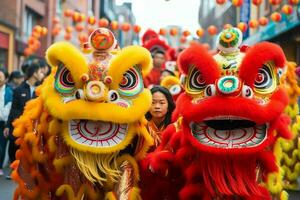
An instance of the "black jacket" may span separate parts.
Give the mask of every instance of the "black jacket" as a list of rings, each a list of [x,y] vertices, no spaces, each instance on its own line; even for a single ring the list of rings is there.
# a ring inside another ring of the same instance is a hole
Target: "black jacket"
[[[24,81],[21,85],[14,89],[13,94],[12,105],[8,119],[6,127],[8,127],[10,130],[10,139],[14,139],[14,137],[12,135],[13,128],[12,123],[13,121],[19,117],[20,117],[23,112],[26,102],[33,98],[35,98],[35,94],[31,97],[29,84]]]

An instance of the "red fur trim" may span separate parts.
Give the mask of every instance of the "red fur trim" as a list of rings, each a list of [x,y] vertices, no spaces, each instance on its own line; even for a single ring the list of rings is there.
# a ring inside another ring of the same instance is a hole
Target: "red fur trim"
[[[152,39],[157,38],[159,37],[157,33],[153,30],[152,29],[148,29],[144,34],[142,37],[142,43],[144,44],[148,41]]]
[[[169,48],[166,53],[167,60],[174,61],[178,60],[177,59],[177,53],[175,48]]]
[[[147,49],[152,53],[156,51],[157,50],[159,50],[165,53],[165,52],[171,47],[167,45],[166,42],[158,38],[153,38],[155,39],[152,39],[146,42],[143,46],[143,47]]]
[[[184,200],[188,200],[203,199],[203,193],[206,191],[203,191],[203,186],[200,184],[189,184],[191,185],[186,185],[180,192],[180,199]],[[207,199],[210,200],[210,198]]]
[[[193,104],[191,101],[191,97],[184,93],[179,97],[177,101],[176,112],[183,116],[188,123],[192,121],[199,122],[203,121],[206,117],[213,117],[223,115],[230,115],[243,117],[253,121],[259,124],[263,124],[270,121],[274,120],[284,111],[285,107],[288,103],[288,97],[285,91],[281,88],[272,95],[269,103],[263,106],[258,104],[254,99],[250,99],[239,97],[231,98],[233,97],[223,97],[217,96],[211,97],[204,99],[201,103],[197,104]]]
[[[159,174],[163,176],[166,176],[168,173],[169,168],[171,164],[174,159],[174,154],[168,151],[158,151],[160,152],[155,152],[148,154],[147,158],[148,160],[148,168],[152,170],[157,174]]]
[[[278,133],[280,137],[282,137],[286,139],[292,139],[292,135],[293,136],[290,130],[289,129],[289,125],[291,122],[291,120],[289,116],[285,114],[282,114],[279,118],[278,117],[274,123],[276,128],[275,128]]]
[[[160,150],[164,150],[168,144],[172,136],[176,131],[176,129],[174,125],[175,124],[172,124],[168,126],[167,127],[162,133],[162,139],[161,143],[159,147],[157,147],[157,151]]]
[[[263,171],[263,175],[265,178],[267,174],[271,172],[275,172],[278,171],[278,167],[276,163],[276,159],[274,155],[273,156],[273,152],[263,152],[259,154],[259,159],[262,166]]]
[[[256,181],[256,170],[257,159],[256,155],[247,156],[239,157],[240,158],[229,156],[220,156],[213,154],[206,154],[199,155],[199,169],[202,173],[204,184],[208,191],[213,197],[217,194],[224,196],[243,196],[243,197],[255,195],[260,195],[259,185]]]
[[[179,54],[178,61],[179,68],[184,74],[188,74],[188,72],[189,68],[193,65],[195,65],[198,70],[202,73],[205,80],[207,84],[215,83],[213,82],[220,77],[220,71],[216,62],[206,49],[201,45],[197,44],[195,44],[190,47],[186,49]]]
[[[247,52],[241,64],[239,71],[239,76],[248,86],[253,87],[256,75],[259,69],[260,68],[267,62],[272,61],[275,63],[276,67],[280,67],[280,68],[284,67],[286,60],[284,53],[280,46],[267,42],[263,42],[258,44],[257,44],[250,48]]]

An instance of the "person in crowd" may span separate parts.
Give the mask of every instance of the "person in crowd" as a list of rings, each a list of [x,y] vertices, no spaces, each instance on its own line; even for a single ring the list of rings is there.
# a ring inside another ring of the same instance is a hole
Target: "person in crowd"
[[[176,76],[174,72],[170,70],[166,69],[165,69],[161,72],[160,79],[160,84],[161,82],[165,77],[170,76]]]
[[[13,135],[12,136],[13,129],[12,122],[22,114],[25,106],[26,102],[35,97],[35,89],[37,85],[37,83],[41,82],[44,77],[41,66],[36,62],[31,62],[26,68],[26,79],[21,85],[14,89],[13,93],[12,104],[8,119],[6,126],[4,130],[4,136],[9,138],[9,159],[12,163],[15,159],[15,153],[18,148],[18,147],[15,143],[15,139]]]
[[[12,103],[12,99],[13,93],[12,88],[7,84],[6,83],[9,76],[8,71],[4,68],[0,68],[0,176],[4,175],[3,168],[3,164],[6,152],[6,148],[7,140],[4,136],[3,131],[5,127],[11,107]]]
[[[24,75],[21,71],[17,70],[16,70],[12,72],[9,77],[8,83],[9,87],[10,85],[12,89],[14,89],[20,85],[24,80]]]
[[[159,85],[160,81],[160,79],[162,68],[163,63],[166,61],[166,58],[164,53],[165,52],[157,50],[159,51],[155,51],[152,55],[153,59],[153,68],[148,76],[144,78],[145,86],[148,87],[151,85]]]
[[[163,87],[159,86],[155,86],[151,88],[152,98],[152,104],[149,111],[147,112],[145,116],[148,121],[147,128],[151,136],[153,137],[154,141],[154,146],[150,149],[150,153],[152,151],[160,144],[162,131],[164,131],[167,126],[171,123],[172,113],[175,108],[175,104],[174,104],[172,96],[169,91],[169,90]]]

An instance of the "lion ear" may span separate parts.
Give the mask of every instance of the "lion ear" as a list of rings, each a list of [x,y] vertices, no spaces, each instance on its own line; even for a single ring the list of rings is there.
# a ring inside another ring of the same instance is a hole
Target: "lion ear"
[[[46,52],[46,57],[47,61],[51,67],[55,67],[63,65],[65,67],[69,70],[75,83],[80,83],[81,81],[81,76],[84,74],[88,73],[88,65],[86,60],[82,53],[74,46],[71,44],[67,42],[57,42],[50,46]]]

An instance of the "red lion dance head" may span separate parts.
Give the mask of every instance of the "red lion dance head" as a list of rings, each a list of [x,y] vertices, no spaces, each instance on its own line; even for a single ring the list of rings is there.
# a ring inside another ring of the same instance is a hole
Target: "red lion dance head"
[[[271,199],[268,191],[260,184],[265,180],[267,173],[278,170],[272,152],[272,145],[278,136],[289,138],[290,134],[288,127],[289,120],[283,113],[288,101],[288,97],[285,91],[279,84],[279,79],[283,72],[286,60],[282,49],[277,45],[266,42],[259,43],[248,49],[241,49],[237,47],[241,44],[242,36],[239,30],[232,28],[223,31],[218,38],[218,46],[219,52],[213,56],[203,47],[199,45],[194,45],[185,50],[180,54],[178,62],[181,70],[185,77],[184,85],[185,91],[178,99],[175,114],[178,120],[173,127],[169,127],[164,134],[161,146],[153,153],[149,155],[151,169],[155,171],[169,164],[170,168],[182,169],[184,183],[181,183],[177,196],[181,199],[265,199]],[[181,173],[175,172],[175,176]],[[170,174],[172,170],[168,169]]]

